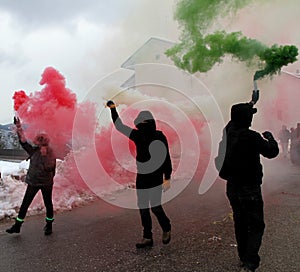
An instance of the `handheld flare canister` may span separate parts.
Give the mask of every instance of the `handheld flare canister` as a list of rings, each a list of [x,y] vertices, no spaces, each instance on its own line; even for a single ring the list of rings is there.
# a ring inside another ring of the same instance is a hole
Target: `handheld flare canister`
[[[259,91],[257,86],[257,82],[258,81],[254,80],[254,89],[252,93],[252,98],[250,103],[253,105],[256,104],[257,100],[258,102],[259,96]]]

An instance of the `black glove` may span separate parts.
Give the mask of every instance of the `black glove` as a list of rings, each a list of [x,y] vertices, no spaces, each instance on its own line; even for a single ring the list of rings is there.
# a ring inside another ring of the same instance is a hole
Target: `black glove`
[[[259,90],[253,90],[252,95],[251,102],[249,102],[253,105],[256,104],[259,99]]]
[[[19,118],[18,117],[14,117],[14,123],[18,129],[19,128],[21,127],[21,123]]]
[[[110,108],[115,108],[115,104],[112,100],[108,100],[110,101],[107,101],[106,106]]]
[[[262,133],[263,137],[267,140],[274,140],[274,138],[271,132],[267,131],[266,131]]]

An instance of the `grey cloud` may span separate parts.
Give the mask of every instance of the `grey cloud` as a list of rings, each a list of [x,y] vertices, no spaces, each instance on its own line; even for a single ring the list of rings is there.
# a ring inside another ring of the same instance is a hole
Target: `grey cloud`
[[[0,49],[0,66],[4,66],[9,67],[7,66],[23,65],[25,62],[26,64],[27,58],[21,53],[19,51],[17,55],[12,52],[6,52]]]
[[[112,0],[108,1],[98,0],[54,0],[50,1],[40,0],[28,0],[24,1],[12,0],[7,1],[0,1],[0,11],[2,10],[8,12],[12,15],[14,20],[19,22],[25,27],[33,28],[41,27],[45,25],[58,25],[71,23],[74,18],[81,17],[93,22],[110,23],[113,21],[118,19],[121,15],[129,12],[131,6],[137,4],[139,0],[132,0],[128,1],[120,0]]]

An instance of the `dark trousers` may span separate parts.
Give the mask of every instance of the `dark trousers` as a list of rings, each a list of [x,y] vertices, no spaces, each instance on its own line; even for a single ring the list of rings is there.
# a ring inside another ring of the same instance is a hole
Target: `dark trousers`
[[[150,208],[153,213],[156,217],[163,231],[163,232],[167,232],[171,230],[171,226],[169,218],[166,215],[161,204],[162,190],[162,186],[156,186],[158,187],[147,189],[137,189],[137,193],[138,205],[140,213],[143,230],[143,237],[148,239],[152,239],[152,221],[150,213]]]
[[[46,217],[51,219],[52,217],[53,219],[53,212],[52,193],[53,185],[45,186],[32,186],[28,184],[19,212],[18,217],[20,219],[24,219],[26,215],[28,209],[34,198],[35,197],[39,190],[41,190],[46,210]]]
[[[263,202],[260,186],[253,188],[247,188],[246,190],[242,190],[235,188],[227,183],[227,195],[233,211],[235,233],[238,249],[238,253],[241,261],[250,269],[255,270],[259,265],[260,261],[260,257],[258,253],[260,248],[264,231],[265,225],[264,221]]]

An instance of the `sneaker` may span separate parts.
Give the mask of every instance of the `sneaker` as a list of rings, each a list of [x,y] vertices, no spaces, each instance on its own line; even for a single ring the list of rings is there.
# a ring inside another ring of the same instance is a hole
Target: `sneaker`
[[[171,231],[167,231],[169,232],[163,232],[162,239],[163,244],[168,244],[170,242],[171,238]]]
[[[151,247],[153,246],[153,239],[142,238],[144,239],[140,240],[142,241],[136,244],[136,248],[140,248]]]

